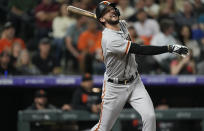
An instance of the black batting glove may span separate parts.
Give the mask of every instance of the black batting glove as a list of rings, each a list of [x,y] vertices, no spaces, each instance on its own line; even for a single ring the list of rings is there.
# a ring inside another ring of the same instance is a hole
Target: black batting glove
[[[188,55],[188,48],[186,46],[178,45],[168,45],[168,51],[171,53],[177,54],[183,56]]]

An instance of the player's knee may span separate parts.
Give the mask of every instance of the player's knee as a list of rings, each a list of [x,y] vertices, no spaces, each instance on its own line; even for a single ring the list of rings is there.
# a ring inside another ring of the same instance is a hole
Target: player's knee
[[[152,113],[150,113],[149,118],[151,121],[156,121],[156,117],[154,112]]]

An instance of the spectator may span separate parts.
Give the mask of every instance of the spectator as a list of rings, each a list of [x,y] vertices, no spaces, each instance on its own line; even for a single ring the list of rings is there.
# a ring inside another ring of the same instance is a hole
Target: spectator
[[[143,0],[136,0],[135,3],[135,8],[138,12],[138,10],[144,9],[145,5],[145,1]]]
[[[22,50],[21,46],[17,43],[14,43],[11,50],[11,64],[12,62],[13,66],[16,66],[17,62],[17,60]]]
[[[184,10],[184,6],[183,5],[185,1],[193,2],[190,0],[174,0],[176,8],[176,11],[183,11]]]
[[[134,26],[130,25],[128,28],[128,29],[130,36],[131,40],[136,43],[139,44],[143,44],[143,40],[139,38],[135,29]]]
[[[177,11],[175,1],[173,0],[166,0],[168,1],[164,0],[160,2],[160,6],[159,17],[158,19],[160,23],[163,19],[174,19],[175,15]]]
[[[80,67],[82,72],[84,73],[85,72],[93,73],[93,67],[94,53],[96,53],[96,50],[100,48],[101,48],[101,46],[100,42],[102,37],[102,33],[98,28],[98,26],[95,20],[90,19],[87,24],[88,24],[88,26],[87,30],[82,33],[79,37],[78,43],[77,46],[79,50],[81,53]]]
[[[35,33],[37,41],[35,42],[38,42],[41,38],[46,37],[48,37],[48,33],[51,32],[52,26],[52,22],[54,18],[58,15],[59,5],[51,0],[42,0],[40,4],[35,8],[36,25],[37,26],[36,31],[36,35]]]
[[[21,37],[22,38],[26,39],[32,37],[34,32],[31,31],[34,29],[32,21],[34,20],[34,16],[33,11],[34,7],[37,5],[38,1],[39,0],[9,0],[9,7],[10,11],[8,15],[8,20],[12,22],[14,24],[16,31],[17,29],[17,33],[16,35]]]
[[[169,8],[167,9],[171,11],[169,12],[175,13],[177,10],[176,6],[176,2],[173,0],[160,0],[160,8]]]
[[[139,73],[144,74],[149,74],[151,71],[156,69],[157,68],[153,65],[155,65],[155,60],[151,57],[153,56],[144,56],[136,55],[136,60],[138,64],[138,69]],[[134,27],[133,26],[129,26],[128,29],[130,36],[132,41],[138,44],[143,44],[143,40],[138,37]],[[141,65],[143,66],[140,66]]]
[[[146,12],[142,9],[138,11],[137,14],[138,22],[135,22],[134,25],[135,28],[137,33],[141,39],[143,39],[145,45],[149,45],[151,40],[152,36],[157,35],[155,34],[159,33],[159,24],[153,19],[151,19],[147,18],[147,16]]]
[[[199,40],[203,38],[204,36],[204,27],[203,29],[204,25],[204,24],[200,23],[201,24],[196,24],[192,25],[192,39],[197,40]]]
[[[54,18],[52,26],[53,32],[54,42],[53,42],[56,48],[57,61],[58,59],[59,61],[59,63],[62,55],[62,50],[64,42],[64,36],[65,38],[67,28],[71,25],[77,22],[76,21],[76,20],[68,14],[66,7],[66,5],[62,4],[60,8],[58,16]]]
[[[201,16],[199,15],[204,14],[204,7],[203,9],[204,5],[201,0],[194,0],[194,4],[193,2],[194,8],[194,12],[198,15],[196,16]]]
[[[79,4],[81,8],[86,10],[93,11],[94,8],[95,10],[95,4],[94,6],[95,0],[80,0],[80,3]]]
[[[129,0],[119,0],[118,3],[117,8],[119,9],[121,17],[120,15],[121,20],[122,19],[127,19],[135,13],[134,9],[129,5]]]
[[[166,110],[169,109],[169,105],[166,99],[167,98],[163,98],[158,102],[158,106],[157,104],[156,109],[162,110]]]
[[[203,60],[204,56],[204,36],[199,42],[200,47],[201,51],[200,60],[203,61],[204,59]]]
[[[203,75],[204,73],[204,58],[203,60],[204,56],[204,39],[203,37],[200,41],[201,57],[200,55],[200,58],[199,63],[197,65],[197,73]]]
[[[82,16],[83,17],[79,16],[76,16],[77,23],[70,26],[67,30],[67,32],[65,38],[65,44],[66,48],[65,55],[66,53],[65,61],[65,65],[67,68],[67,62],[71,63],[71,62],[73,63],[73,67],[72,67],[76,73],[78,70],[78,59],[80,59],[80,57],[81,57],[79,52],[77,48],[78,39],[80,35],[86,28],[85,26],[86,22],[86,18]]]
[[[8,52],[4,51],[1,53],[0,54],[0,75],[4,75],[5,76],[10,75],[14,75],[18,74],[17,70],[15,68],[11,63],[11,61],[10,54]]]
[[[34,103],[26,109],[29,110],[38,110],[51,109],[55,109],[57,108],[53,105],[51,103],[50,105],[48,101],[47,94],[44,90],[40,89],[42,90],[37,90],[34,95]]]
[[[36,75],[40,74],[40,72],[31,62],[30,56],[28,51],[27,50],[23,50],[20,54],[17,61],[17,68],[20,74],[23,75]]]
[[[60,72],[59,67],[59,66],[56,62],[56,60],[54,56],[52,55],[51,50],[51,42],[48,38],[45,38],[41,39],[41,40],[39,44],[39,51],[35,54],[34,55],[32,59],[33,64],[40,70],[41,74],[50,74],[48,73],[58,74]]]
[[[11,43],[6,39],[0,39],[0,53],[4,52],[2,51],[11,52]]]
[[[199,16],[198,15],[198,20],[197,20],[200,25],[201,23],[202,28],[201,26],[202,30],[204,27],[204,23],[203,25],[204,21],[204,13],[202,14]]]
[[[197,64],[197,74],[200,75],[204,75],[204,61],[203,61]]]
[[[185,74],[195,74],[196,72],[196,68],[194,60],[192,56],[192,49],[190,53],[190,54],[184,58],[183,59],[180,57],[175,60],[172,61],[171,64],[170,68],[171,72],[172,75]]]
[[[72,106],[68,104],[64,104],[62,107],[62,110],[67,111],[68,111],[72,110]]]
[[[169,9],[170,9],[175,12],[179,11],[183,11],[183,3],[187,0],[159,0],[160,2],[160,7],[164,7],[165,9],[165,7]]]
[[[13,44],[17,43],[18,44],[24,49],[25,48],[25,44],[23,40],[20,38],[15,37],[15,29],[12,24],[11,22],[6,22],[3,28],[3,30],[1,35],[0,44],[0,53],[4,50],[11,51],[11,46],[12,48]]]
[[[195,24],[196,24],[197,20],[196,19],[196,15],[194,11],[193,12],[193,8],[190,2],[189,1],[185,1],[183,5],[184,11],[181,11],[177,13],[175,17],[175,21],[179,28],[180,27],[183,25],[186,25],[191,26]]]
[[[99,90],[97,90],[95,91],[93,87],[93,80],[91,75],[90,74],[86,74],[82,77],[82,81],[79,88],[74,92],[72,102],[73,109],[81,110],[85,110],[89,111],[93,113],[99,113],[100,109],[100,99]]]
[[[175,130],[175,124],[174,123],[176,122],[168,121],[159,121],[157,122],[158,130],[161,131],[171,131]],[[157,110],[168,110],[170,108],[168,103],[167,102],[166,98],[162,98],[159,102],[159,103],[156,107]]]
[[[145,5],[145,4],[144,0],[136,0],[135,2],[135,6],[134,10],[135,10],[134,14],[131,16],[130,17],[128,20],[130,22],[136,22],[137,20],[136,14],[138,10],[144,9]]]
[[[192,40],[192,32],[190,27],[185,25],[183,26],[182,27],[180,31],[180,42],[182,43],[189,48],[193,50],[193,57],[197,59],[195,60],[198,60],[200,56],[200,49],[197,41],[196,40]]]
[[[174,31],[174,25],[173,21],[169,20],[165,19],[167,20],[163,20],[160,25],[161,31],[161,32],[154,36],[151,41],[151,45],[160,46],[165,46],[171,44],[176,43],[176,41],[174,37],[172,35]],[[166,54],[157,55],[153,56],[154,58],[161,67],[165,72],[169,72],[169,68],[170,60],[173,56],[173,55],[165,53]]]
[[[96,2],[97,3],[99,3],[98,0],[74,0],[72,4],[74,6],[85,10],[92,11],[95,9]]]
[[[160,9],[159,5],[155,3],[155,0],[145,0],[145,8],[144,8],[148,15],[149,16],[153,18],[157,18],[157,17],[159,13],[159,9]]]
[[[94,88],[93,85],[93,80],[91,75],[87,73],[88,74],[83,75],[82,77],[82,81],[80,85],[75,91],[72,98],[71,106],[73,109],[74,110],[83,110],[88,111],[92,113],[99,113],[100,111],[101,106],[100,108],[101,97],[100,99],[101,93],[100,88]],[[90,121],[86,122],[80,122],[79,125],[80,125],[78,130],[82,131],[83,130],[87,130],[87,128],[90,128],[90,124],[92,124],[92,122],[88,122]],[[68,105],[68,109],[70,109],[70,105]],[[67,105],[65,104],[63,107],[64,107]]]

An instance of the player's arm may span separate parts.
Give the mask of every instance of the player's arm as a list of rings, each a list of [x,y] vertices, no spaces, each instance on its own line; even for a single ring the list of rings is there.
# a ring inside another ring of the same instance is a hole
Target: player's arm
[[[140,45],[135,43],[131,43],[129,51],[129,53],[132,53],[140,55],[156,55],[169,52],[171,53],[175,53],[180,55],[184,55],[188,54],[188,48],[184,46],[179,45],[175,45],[161,46],[150,46]]]

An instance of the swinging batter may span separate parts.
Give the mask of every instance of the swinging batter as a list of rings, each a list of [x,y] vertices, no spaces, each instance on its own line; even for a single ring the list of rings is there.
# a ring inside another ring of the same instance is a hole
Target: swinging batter
[[[188,54],[188,49],[184,46],[177,45],[161,46],[147,46],[139,45],[131,41],[129,35],[127,28],[127,24],[124,20],[119,20],[120,13],[115,4],[107,1],[103,1],[96,7],[96,15],[98,20],[105,28],[103,31],[101,44],[103,52],[104,60],[106,67],[106,71],[104,75],[103,91],[102,96],[101,110],[99,122],[92,128],[92,131],[110,131],[121,111],[126,103],[129,102],[132,107],[140,114],[142,119],[143,127],[142,131],[156,131],[156,121],[155,117],[154,108],[151,99],[146,90],[137,71],[137,64],[135,60],[135,54],[144,55],[155,55],[165,53],[175,53],[180,55],[184,55]]]

